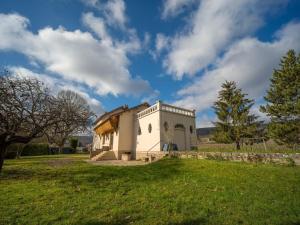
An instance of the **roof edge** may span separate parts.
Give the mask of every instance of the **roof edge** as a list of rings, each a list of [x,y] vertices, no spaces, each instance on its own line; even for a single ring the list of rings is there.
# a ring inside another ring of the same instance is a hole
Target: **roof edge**
[[[108,112],[106,112],[97,118],[95,122],[92,124],[95,125],[106,116],[111,117],[109,116],[113,116],[115,112],[119,110],[124,110],[116,114],[120,114],[127,111],[132,110],[133,110],[142,106],[150,107],[149,103],[145,102],[144,102],[140,104],[130,108],[126,104],[116,108]]]

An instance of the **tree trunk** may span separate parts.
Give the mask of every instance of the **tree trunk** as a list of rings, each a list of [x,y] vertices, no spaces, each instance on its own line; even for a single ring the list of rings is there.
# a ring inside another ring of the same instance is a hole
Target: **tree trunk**
[[[59,146],[59,154],[62,154],[63,152],[63,146]]]
[[[1,173],[4,161],[6,151],[7,145],[3,143],[0,143],[0,173]]]
[[[21,158],[22,150],[23,152],[24,145],[20,143],[20,144],[17,145],[17,154],[16,158],[19,159]]]
[[[239,150],[240,150],[240,141],[236,141],[236,149]]]

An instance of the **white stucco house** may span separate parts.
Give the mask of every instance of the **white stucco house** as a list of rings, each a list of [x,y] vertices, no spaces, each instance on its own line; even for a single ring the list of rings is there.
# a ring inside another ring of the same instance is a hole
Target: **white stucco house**
[[[179,150],[189,150],[196,145],[197,140],[196,135],[195,111],[165,104],[158,100],[154,105],[150,106],[147,102],[131,108],[126,105],[115,109],[100,116],[96,121],[94,125],[94,132],[91,156],[94,160],[117,159],[123,159],[127,157],[131,159],[140,159],[146,155],[158,156],[164,154],[166,149],[166,144],[170,144]]]

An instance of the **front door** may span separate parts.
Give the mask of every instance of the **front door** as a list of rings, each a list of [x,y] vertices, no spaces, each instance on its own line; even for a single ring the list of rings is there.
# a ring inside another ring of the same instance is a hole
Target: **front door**
[[[186,150],[186,146],[185,129],[183,128],[175,128],[174,131],[174,142],[177,146],[179,151],[181,151]]]
[[[113,136],[114,138],[113,131],[110,135],[110,141],[109,148],[112,149],[113,149]]]

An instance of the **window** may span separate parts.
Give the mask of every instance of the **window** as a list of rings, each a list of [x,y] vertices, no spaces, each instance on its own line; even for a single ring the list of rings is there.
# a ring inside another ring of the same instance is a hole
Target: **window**
[[[106,143],[105,142],[105,136],[102,136],[102,144]]]
[[[193,131],[193,126],[190,126],[190,132],[192,135]]]
[[[151,122],[148,126],[148,132],[151,133],[152,129],[152,127]]]
[[[181,124],[177,124],[176,123],[175,128],[180,128],[184,129],[184,126]]]
[[[141,129],[139,125],[138,130],[138,135],[141,135]]]
[[[164,122],[164,128],[166,132],[168,131],[169,127],[168,123],[166,122]]]

